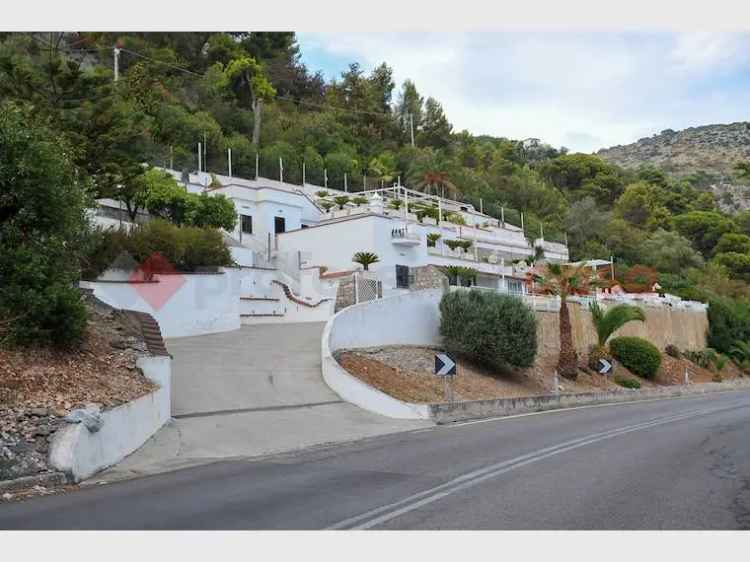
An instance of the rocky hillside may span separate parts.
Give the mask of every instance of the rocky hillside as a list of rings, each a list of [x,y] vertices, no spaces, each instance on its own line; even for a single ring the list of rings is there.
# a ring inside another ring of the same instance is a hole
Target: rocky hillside
[[[628,145],[620,145],[599,151],[598,155],[607,160],[627,168],[634,168],[644,164],[652,164],[676,176],[681,177],[701,172],[714,176],[718,180],[730,180],[732,176],[732,167],[737,161],[750,159],[750,122],[738,122],[725,125],[709,125],[689,128],[681,131],[666,130]]]
[[[719,203],[725,210],[734,211],[750,207],[750,198],[746,195],[750,190],[739,184],[734,175],[733,167],[738,161],[750,160],[750,122],[738,122],[729,124],[716,124],[690,128],[680,131],[668,129],[649,137],[643,138],[632,144],[615,146],[597,151],[600,157],[626,168],[636,168],[644,164],[656,166],[676,177],[698,176],[700,187],[713,190]]]

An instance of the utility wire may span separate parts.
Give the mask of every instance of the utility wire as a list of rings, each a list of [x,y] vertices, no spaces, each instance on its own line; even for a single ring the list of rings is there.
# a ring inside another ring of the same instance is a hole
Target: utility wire
[[[164,61],[157,60],[137,52],[124,48],[120,48],[120,51],[125,52],[130,54],[144,59],[157,64],[161,64],[186,73],[199,77],[204,78],[205,74],[198,73],[183,67]]]

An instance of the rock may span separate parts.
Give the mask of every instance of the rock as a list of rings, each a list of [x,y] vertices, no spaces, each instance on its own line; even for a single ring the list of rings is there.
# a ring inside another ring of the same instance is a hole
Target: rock
[[[43,437],[47,436],[52,433],[52,429],[50,427],[46,426],[39,426],[41,427],[37,427],[34,433],[34,436],[41,436]]]
[[[83,423],[88,430],[92,433],[98,432],[101,428],[103,424],[103,420],[99,412],[99,408],[77,409],[73,411],[64,418],[68,423]]]
[[[62,408],[55,408],[51,410],[51,414],[56,417],[63,418],[68,414],[67,410]]]
[[[2,495],[2,499],[6,501],[13,499],[14,495],[6,492]]]
[[[46,408],[32,408],[29,410],[29,414],[36,417],[46,417],[48,414],[48,409]]]

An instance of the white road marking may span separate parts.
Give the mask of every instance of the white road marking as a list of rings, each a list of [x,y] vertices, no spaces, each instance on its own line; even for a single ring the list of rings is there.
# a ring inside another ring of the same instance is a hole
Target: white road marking
[[[736,406],[711,409],[695,410],[664,417],[658,417],[644,422],[586,436],[548,447],[467,473],[442,484],[392,503],[344,520],[332,525],[328,529],[367,529],[441,499],[445,497],[515,469],[544,459],[559,454],[601,441],[629,433],[728,409]]]

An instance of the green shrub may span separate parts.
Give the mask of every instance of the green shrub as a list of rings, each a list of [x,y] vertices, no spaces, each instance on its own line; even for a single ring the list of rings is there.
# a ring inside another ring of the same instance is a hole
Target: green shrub
[[[633,389],[637,389],[641,388],[641,383],[636,379],[625,377],[617,374],[614,378],[614,382],[619,385],[625,388]]]
[[[369,200],[365,197],[361,196],[357,196],[352,199],[352,203],[353,203],[358,206],[362,205],[370,203],[369,202]]]
[[[518,367],[529,367],[533,365],[537,350],[536,320],[533,311],[519,299],[509,296],[486,291],[473,290],[450,292],[444,295],[440,304],[441,321],[440,330],[446,348],[450,351],[464,356],[478,363],[501,369],[511,366]]]
[[[329,194],[329,192],[325,190],[319,190],[321,191],[317,191],[316,194],[318,197],[323,198],[327,197]]]
[[[450,285],[466,286],[470,286],[476,282],[478,271],[470,267],[460,266],[449,266],[444,269],[449,279]]]
[[[709,330],[707,336],[707,345],[721,353],[731,353],[736,341],[750,341],[750,304],[726,298],[712,298],[709,303],[708,312]]]
[[[435,233],[429,233],[426,238],[427,240],[427,246],[431,247],[435,247],[436,246],[436,242],[441,238],[441,234]]]
[[[0,340],[16,344],[71,346],[81,342],[86,325],[86,310],[77,287],[80,276],[80,259],[88,226],[86,207],[89,202],[88,184],[85,177],[73,162],[74,149],[53,130],[37,120],[33,109],[6,103],[0,105]]]
[[[609,344],[610,349],[614,357],[622,363],[628,369],[638,375],[648,378],[654,378],[659,368],[661,361],[661,355],[657,347],[643,338],[622,336],[612,339]]]
[[[339,207],[339,209],[343,210],[345,205],[350,201],[349,197],[344,195],[340,196],[333,197],[335,202]]]
[[[213,270],[219,267],[232,265],[231,253],[224,243],[221,233],[215,229],[184,226],[180,227],[163,220],[153,220],[128,232],[120,230],[95,231],[91,236],[84,261],[86,278],[95,279],[116,261],[122,254],[127,254],[138,264],[149,263],[151,273],[162,271],[173,271],[192,272],[200,270]],[[150,259],[156,254],[160,256],[159,260]]]
[[[217,230],[188,227],[181,229],[181,236],[183,240],[184,248],[183,257],[179,267],[185,271],[214,270],[220,266],[231,265],[232,261],[230,252],[223,240],[221,233]]]
[[[444,243],[446,245],[453,251],[454,251],[458,248],[460,248],[464,249],[464,241],[460,240],[445,240]]]

